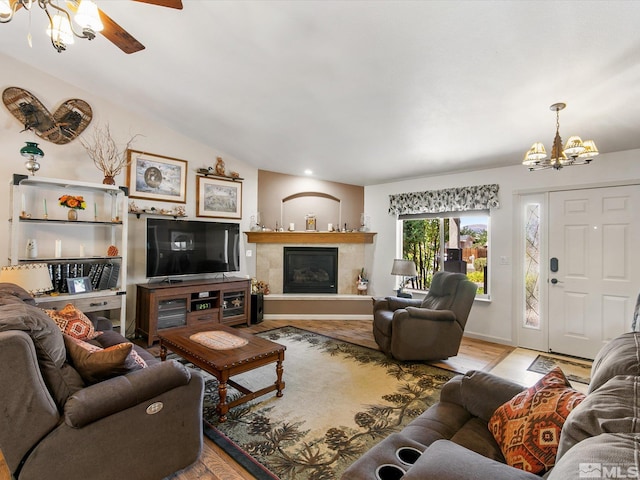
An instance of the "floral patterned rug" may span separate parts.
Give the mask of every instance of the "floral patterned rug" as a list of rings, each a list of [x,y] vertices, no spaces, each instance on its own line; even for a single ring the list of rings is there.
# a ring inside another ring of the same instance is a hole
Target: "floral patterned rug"
[[[207,374],[204,404],[204,418],[214,429],[205,428],[205,433],[237,459],[239,449],[282,480],[324,480],[339,479],[345,468],[379,441],[402,428],[439,399],[439,390],[455,373],[425,364],[400,362],[387,358],[382,352],[341,341],[293,327],[282,327],[258,335],[286,346],[284,369],[285,388],[283,397],[277,398],[271,393],[229,411],[227,422],[220,424],[215,411],[217,400],[217,381]],[[251,389],[263,387],[275,381],[275,363],[238,376],[233,380]],[[230,388],[231,399],[239,394]],[[253,473],[258,479],[270,477]]]

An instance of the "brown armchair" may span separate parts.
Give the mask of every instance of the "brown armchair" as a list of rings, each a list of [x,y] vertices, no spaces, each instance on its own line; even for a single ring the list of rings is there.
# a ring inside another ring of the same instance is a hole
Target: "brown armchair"
[[[431,287],[423,300],[396,297],[374,298],[373,303],[374,316],[373,325],[374,338],[382,351],[399,360],[438,360],[457,355],[468,316],[474,300],[477,288],[464,274],[448,272],[437,272],[433,277]]]

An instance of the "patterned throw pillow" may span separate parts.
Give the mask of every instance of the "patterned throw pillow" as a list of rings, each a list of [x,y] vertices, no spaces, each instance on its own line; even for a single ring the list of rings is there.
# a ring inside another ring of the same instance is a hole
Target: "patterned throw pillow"
[[[561,369],[556,367],[539,380],[535,385],[520,393],[498,408],[489,421],[489,428],[509,465],[536,474],[542,474],[554,465],[562,427],[569,413],[584,399],[585,395],[572,389]]]
[[[98,336],[102,332],[96,332],[90,319],[80,311],[76,309],[73,304],[67,304],[62,310],[45,310],[48,316],[54,320],[63,333],[72,337],[83,340],[86,339],[92,339]]]
[[[130,357],[132,358],[136,365],[140,366],[141,368],[145,368],[149,365],[146,362],[138,353],[133,347],[130,353]]]

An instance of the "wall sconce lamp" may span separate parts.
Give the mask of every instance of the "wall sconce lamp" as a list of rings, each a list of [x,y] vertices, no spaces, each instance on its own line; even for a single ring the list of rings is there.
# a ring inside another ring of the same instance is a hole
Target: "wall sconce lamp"
[[[44,156],[44,152],[39,148],[37,143],[31,142],[26,142],[26,145],[20,149],[20,154],[28,159],[25,163],[25,166],[29,172],[33,175],[40,169],[40,165],[37,160]]]

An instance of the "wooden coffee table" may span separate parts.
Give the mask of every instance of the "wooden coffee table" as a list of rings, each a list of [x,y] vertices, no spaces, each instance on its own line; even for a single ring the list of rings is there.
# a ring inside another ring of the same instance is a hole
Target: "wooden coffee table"
[[[165,361],[168,348],[172,351],[200,368],[216,377],[219,383],[218,390],[220,400],[217,409],[220,422],[225,422],[227,413],[229,409],[275,390],[277,397],[282,397],[286,382],[282,381],[285,346],[276,343],[256,336],[238,329],[232,328],[222,325],[208,326],[185,327],[159,332],[161,360]],[[275,383],[254,392],[233,381],[229,378],[274,362],[276,363],[276,379]],[[190,339],[191,335],[201,332],[214,332],[221,331],[247,340],[248,344],[236,348],[225,350],[216,350],[205,346]],[[227,385],[231,385],[243,394],[237,399],[227,403]]]

